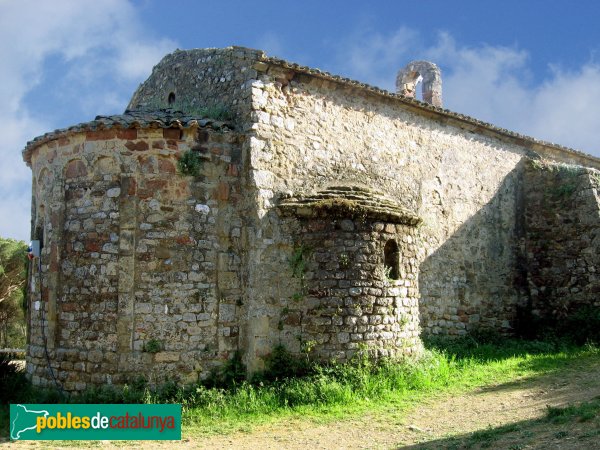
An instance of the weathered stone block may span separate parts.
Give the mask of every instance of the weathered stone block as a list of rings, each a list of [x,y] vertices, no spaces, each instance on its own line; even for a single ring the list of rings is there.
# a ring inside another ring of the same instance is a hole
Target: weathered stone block
[[[73,160],[67,164],[65,174],[65,178],[68,179],[83,177],[87,175],[87,169],[83,161],[79,160]]]
[[[130,150],[133,151],[145,151],[149,149],[149,143],[143,140],[139,140],[135,142],[133,141],[129,141],[125,143],[125,147]]]
[[[88,353],[88,361],[92,362],[93,363],[99,363],[102,361],[103,357],[103,352],[98,350],[93,350]]]
[[[156,363],[165,362],[176,362],[180,360],[180,353],[178,352],[159,352],[154,355],[154,359]]]
[[[231,322],[235,321],[236,317],[235,315],[236,311],[236,305],[232,304],[225,304],[221,303],[219,306],[219,318],[220,322]]]

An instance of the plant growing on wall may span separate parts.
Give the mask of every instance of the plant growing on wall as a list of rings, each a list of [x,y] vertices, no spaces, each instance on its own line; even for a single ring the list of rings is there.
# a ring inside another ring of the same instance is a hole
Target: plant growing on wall
[[[568,198],[574,193],[576,189],[576,185],[573,183],[566,183],[558,186],[551,190],[554,199]]]
[[[177,168],[179,173],[186,176],[193,176],[195,177],[199,175],[202,165],[202,160],[197,152],[191,150],[187,150],[180,158],[177,163]]]
[[[386,284],[388,284],[390,280],[392,280],[391,274],[392,270],[392,268],[381,265],[378,265],[375,270],[374,272],[375,278],[382,281]]]
[[[345,269],[349,267],[350,267],[350,262],[349,255],[346,253],[341,253],[339,256],[339,264],[340,268]]]
[[[303,245],[301,245],[294,248],[294,251],[289,259],[289,263],[292,273],[292,277],[300,279],[300,286],[301,292],[293,294],[292,298],[297,301],[303,298],[306,290],[305,282],[306,264],[311,252],[309,248]]]
[[[222,105],[204,106],[197,105],[193,100],[177,98],[173,93],[172,101],[166,101],[156,98],[145,102],[141,107],[143,109],[147,111],[171,111],[183,113],[198,118],[209,118],[218,121],[226,122],[233,119],[233,115],[228,108]]]
[[[546,171],[555,175],[554,186],[547,190],[547,193],[550,199],[554,201],[561,200],[567,200],[576,192],[578,183],[576,178],[584,172],[581,166],[558,163],[543,162],[538,160],[531,160],[530,163],[531,167],[536,170],[541,172]]]
[[[563,165],[552,166],[551,171],[555,171],[559,174],[555,179],[555,185],[549,191],[553,200],[567,200],[573,195],[577,188],[577,177],[579,173],[579,169],[578,167]]]
[[[145,343],[144,347],[144,351],[148,353],[157,353],[161,351],[162,347],[162,345],[160,341],[156,339],[150,339]]]
[[[303,279],[306,271],[306,267],[307,259],[310,254],[310,249],[303,245],[295,247],[291,257],[290,256],[289,262],[293,277]]]
[[[409,316],[406,314],[402,314],[399,316],[398,323],[402,330],[409,322]]]
[[[207,107],[201,108],[198,112],[200,116],[220,121],[229,121],[233,119],[233,115],[231,113],[228,109],[221,105],[215,105],[217,106]]]

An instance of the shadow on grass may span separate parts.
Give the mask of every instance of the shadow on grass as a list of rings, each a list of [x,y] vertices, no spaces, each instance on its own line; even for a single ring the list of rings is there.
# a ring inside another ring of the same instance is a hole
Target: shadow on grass
[[[491,374],[499,381],[513,380],[518,376],[521,381],[528,375],[532,381],[545,374],[570,368],[593,355],[598,365],[600,353],[596,348],[566,347],[561,351],[555,344],[505,339],[494,342],[466,338],[458,340],[429,341],[425,344],[432,350],[419,360],[373,362],[366,354],[352,364],[315,366],[312,374],[301,377],[291,377],[263,383],[242,382],[229,388],[209,387],[198,385],[182,387],[169,383],[150,392],[145,384],[117,387],[105,386],[90,390],[70,399],[51,398],[53,393],[30,386],[22,372],[8,371],[5,381],[13,383],[16,389],[5,389],[0,414],[0,435],[8,431],[8,403],[144,403],[182,403],[187,412],[185,418],[211,428],[223,429],[225,423],[237,427],[254,423],[261,417],[272,417],[286,413],[291,408],[307,408],[318,412],[323,407],[344,407],[350,412],[357,411],[365,398],[386,402],[394,399],[403,401],[414,395],[446,391],[454,387],[475,388],[492,383]],[[502,385],[493,389],[509,389],[518,383]],[[280,362],[287,365],[287,357]]]
[[[555,388],[548,385],[556,384],[556,380],[540,378],[557,372],[583,370],[600,364],[600,347],[591,344],[580,346],[564,341],[540,341],[504,338],[493,334],[480,338],[468,336],[454,340],[440,339],[425,339],[425,348],[442,352],[460,364],[467,364],[471,362],[481,362],[485,363],[500,362],[510,359],[518,359],[516,367],[520,373],[529,374],[509,382],[487,385],[479,388],[478,392],[482,394],[490,392],[508,392],[520,389],[529,384],[535,384],[540,380],[540,388]]]
[[[436,450],[483,449],[487,448],[516,450],[523,449],[596,449],[600,448],[600,401],[597,397],[589,401],[564,407],[548,407],[544,418],[527,420],[476,431],[472,433],[462,434],[440,439],[431,440],[408,446],[399,445],[395,449],[414,450]]]
[[[543,341],[508,338],[492,332],[479,333],[453,339],[432,336],[422,338],[426,349],[442,351],[457,360],[469,359],[484,362],[497,361],[505,359],[530,355],[542,355],[546,354],[552,357],[563,355],[570,357],[575,354],[595,348],[590,346],[575,345],[565,341]]]

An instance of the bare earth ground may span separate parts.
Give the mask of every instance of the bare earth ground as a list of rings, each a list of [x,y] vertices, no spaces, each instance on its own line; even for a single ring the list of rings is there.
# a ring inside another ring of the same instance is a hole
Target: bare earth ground
[[[90,446],[97,448],[148,448],[155,449],[178,448],[235,449],[418,449],[498,448],[513,449],[600,449],[600,418],[585,422],[572,422],[562,425],[536,420],[545,416],[547,406],[561,406],[590,400],[600,395],[600,361],[588,361],[566,371],[511,383],[485,387],[472,392],[455,396],[439,396],[402,413],[392,407],[357,417],[322,424],[311,420],[295,419],[256,428],[249,432],[239,432],[227,435],[185,437],[181,442],[171,441],[167,442],[149,441],[133,443],[119,442],[89,442]],[[473,440],[472,432],[491,429],[508,424],[515,424],[514,431],[499,434],[493,440],[482,443]],[[40,442],[30,441],[4,444],[17,449],[70,448],[74,447],[49,447],[50,441]]]

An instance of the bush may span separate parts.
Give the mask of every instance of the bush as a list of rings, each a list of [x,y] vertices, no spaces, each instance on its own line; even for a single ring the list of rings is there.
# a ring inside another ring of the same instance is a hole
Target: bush
[[[11,362],[15,357],[15,355],[9,354],[0,354],[0,436],[8,436],[9,418],[9,404],[19,402],[26,403],[31,397],[31,388],[30,384],[26,378],[24,370],[19,369],[16,365]]]
[[[192,176],[197,177],[200,173],[202,165],[202,160],[198,152],[191,150],[187,150],[180,158],[177,163],[177,167],[180,174],[187,176]]]
[[[600,344],[600,307],[588,306],[583,306],[574,313],[559,321],[557,325],[557,331],[559,335],[567,338],[577,345],[582,345],[589,342],[597,344]]]
[[[235,387],[245,381],[247,372],[241,356],[240,352],[236,351],[232,357],[220,368],[213,370],[209,377],[203,383],[206,387],[227,388]]]
[[[518,336],[527,339],[533,339],[556,343],[568,343],[578,345],[582,345],[586,343],[600,344],[600,306],[585,305],[573,310],[566,317],[558,318],[549,316],[543,317],[534,316],[524,311],[519,311],[516,329]]]
[[[266,370],[260,377],[245,381],[246,371],[239,353],[234,354],[225,366],[215,372],[212,381],[185,386],[170,381],[155,387],[149,387],[144,377],[133,378],[124,386],[104,386],[91,388],[80,394],[66,399],[57,391],[39,389],[31,386],[14,367],[0,363],[0,368],[6,376],[0,379],[0,388],[10,391],[10,386],[21,386],[20,392],[8,397],[14,403],[182,403],[184,423],[213,427],[221,432],[232,424],[264,415],[284,413],[290,408],[300,407],[315,411],[340,405],[361,407],[364,403],[394,401],[409,397],[416,393],[436,392],[456,386],[484,385],[496,376],[496,381],[528,373],[537,373],[564,366],[568,361],[586,355],[598,355],[598,351],[571,346],[556,354],[556,343],[510,339],[484,333],[477,334],[456,339],[430,338],[427,343],[428,349],[419,357],[373,360],[364,348],[348,363],[318,364],[299,359],[281,346],[274,349],[267,361]],[[8,429],[8,401],[4,398],[0,410],[0,433]]]
[[[122,389],[118,389],[117,387],[110,385],[106,385],[104,386],[92,387],[87,389],[79,394],[72,397],[77,403],[90,404],[96,403],[101,404],[120,404],[125,403]]]
[[[230,121],[233,119],[233,115],[226,107],[219,105],[215,106],[202,108],[198,111],[198,115],[202,117],[211,118],[218,121]]]
[[[12,354],[2,353],[4,354],[0,354],[0,404],[10,404],[11,402],[20,401],[23,395],[28,393],[28,387],[29,385],[25,376],[25,372],[16,365],[10,362],[17,358]]]
[[[271,382],[279,380],[283,380],[295,377],[300,377],[308,375],[312,370],[309,362],[304,358],[292,354],[282,345],[277,345],[266,359],[264,371],[253,375],[252,380],[254,383],[261,382]]]

